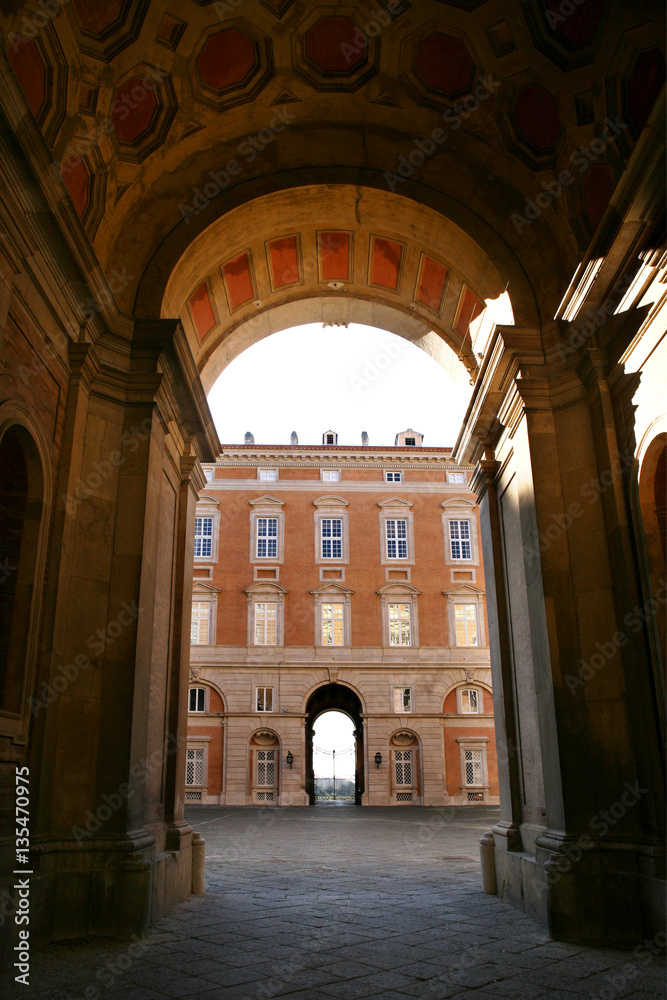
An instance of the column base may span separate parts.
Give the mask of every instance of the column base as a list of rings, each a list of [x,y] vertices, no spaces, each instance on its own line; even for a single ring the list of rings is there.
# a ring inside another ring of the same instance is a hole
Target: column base
[[[150,924],[161,918],[191,893],[192,865],[191,828],[179,828],[177,838],[174,829],[169,830],[169,846],[179,841],[177,849],[156,852],[154,837],[144,830],[121,836],[79,843],[75,841],[35,840],[31,847],[32,875],[15,875],[3,881],[2,886],[14,899],[14,907],[18,906],[18,892],[14,887],[20,879],[29,879],[29,924],[17,925],[13,913],[8,913],[3,925],[0,921],[0,955],[3,967],[10,967],[20,925],[29,928],[31,949],[37,949],[52,941],[100,937],[132,941],[144,936]]]
[[[654,847],[624,842],[599,844],[583,848],[579,839],[545,835],[537,839],[535,853],[507,850],[507,841],[494,830],[497,894],[526,913],[549,933],[553,939],[579,943],[634,946],[665,931],[665,885],[664,854]]]

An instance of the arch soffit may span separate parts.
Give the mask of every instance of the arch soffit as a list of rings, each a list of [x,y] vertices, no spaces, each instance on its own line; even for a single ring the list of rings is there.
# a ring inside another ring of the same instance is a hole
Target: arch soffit
[[[302,701],[302,713],[307,714],[309,702],[318,691],[335,683],[340,686],[345,688],[350,691],[357,697],[361,705],[362,714],[365,715],[367,710],[365,700],[360,690],[350,683],[340,679],[335,681],[327,680],[316,682],[306,693]],[[338,710],[334,707],[328,708],[324,710]],[[345,712],[344,708],[339,710]]]

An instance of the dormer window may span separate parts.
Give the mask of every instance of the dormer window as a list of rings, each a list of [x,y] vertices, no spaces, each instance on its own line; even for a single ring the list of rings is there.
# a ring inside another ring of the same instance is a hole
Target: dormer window
[[[328,445],[337,445],[337,433],[331,430],[329,430],[323,434],[323,444]]]
[[[416,445],[416,441],[415,437],[408,437],[406,436],[405,440],[405,444],[408,446],[414,446]]]
[[[395,438],[395,445],[399,447],[421,447],[423,443],[423,434],[415,431],[411,428],[397,434]]]

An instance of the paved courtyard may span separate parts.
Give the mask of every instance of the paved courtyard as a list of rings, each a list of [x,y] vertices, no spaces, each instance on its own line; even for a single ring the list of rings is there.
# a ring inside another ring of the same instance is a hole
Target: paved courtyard
[[[266,1000],[273,997],[307,1000],[474,1000],[612,1000],[618,998],[657,1000],[666,996],[664,959],[644,949],[640,954],[554,943],[528,918],[480,889],[478,839],[496,817],[496,810],[366,808],[320,805],[310,809],[192,808],[188,818],[207,840],[207,893],[190,899],[152,928],[146,940],[133,945],[94,942],[84,946],[59,944],[33,955],[30,987],[17,986],[6,974],[0,982],[0,995],[6,1000],[23,997],[45,1000]]]

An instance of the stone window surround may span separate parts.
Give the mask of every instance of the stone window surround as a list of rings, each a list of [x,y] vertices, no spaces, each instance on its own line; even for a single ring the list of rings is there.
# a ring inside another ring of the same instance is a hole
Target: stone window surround
[[[471,501],[461,498],[454,498],[441,502],[443,510],[442,519],[445,562],[446,566],[474,566],[479,565],[479,560],[477,538],[477,520],[475,514],[476,505]],[[451,521],[466,520],[470,522],[471,559],[454,559],[451,554],[450,530],[449,525]]]
[[[460,783],[462,799],[468,790],[483,791],[485,796],[485,801],[489,791],[487,745],[490,741],[490,737],[456,737],[456,741],[459,745],[461,785]],[[482,785],[467,785],[465,782],[465,759],[464,750],[482,750]]]
[[[410,715],[415,713],[414,688],[412,683],[399,684],[401,683],[390,682],[390,711],[392,715]],[[399,691],[403,692],[405,690],[410,690],[410,710],[406,710],[396,711],[395,706],[395,692]]]
[[[324,482],[337,482],[341,481],[342,476],[340,468],[320,468],[320,480]],[[336,478],[332,479],[328,478],[325,478],[325,473],[337,473]]]
[[[282,564],[284,560],[284,529],[285,515],[282,509],[285,502],[269,495],[265,495],[249,501],[251,506],[250,519],[250,564]],[[257,520],[261,517],[272,517],[277,519],[278,523],[277,555],[273,557],[263,557],[257,556]]]
[[[349,526],[348,501],[338,496],[322,496],[312,502],[316,509],[314,514],[315,550],[315,565],[322,566],[343,566],[349,564]],[[321,521],[327,518],[337,518],[342,520],[342,558],[324,558],[321,553]]]
[[[200,580],[194,580],[192,591],[192,602],[209,603],[209,628],[208,643],[202,643],[190,644],[199,646],[210,645],[216,645],[217,629],[217,611],[218,597],[221,592],[220,589]]]
[[[247,599],[247,646],[256,649],[273,649],[284,646],[285,596],[289,591],[279,583],[268,580],[261,580],[250,585],[244,589]],[[277,603],[276,628],[276,643],[272,645],[255,645],[255,607],[257,603]]]
[[[194,556],[194,565],[217,563],[218,559],[219,543],[220,511],[219,509],[220,501],[216,498],[204,495],[199,497],[196,506],[196,510],[195,517],[210,517],[213,519],[212,530],[212,552],[210,556]]]
[[[253,714],[268,715],[272,715],[277,712],[276,699],[276,685],[271,683],[255,683],[253,686],[253,697],[252,710]],[[260,710],[257,706],[258,690],[271,690],[272,694],[271,703],[273,704],[271,709],[264,709]]]
[[[208,714],[210,710],[210,688],[206,685],[198,682],[190,684],[188,691],[188,715],[201,716]],[[204,707],[202,711],[189,709],[190,694],[194,690],[204,690]]]
[[[394,567],[411,566],[415,565],[414,538],[414,517],[411,509],[413,506],[413,502],[397,497],[393,497],[378,502],[379,511],[380,549],[380,562],[382,566],[390,566]],[[407,558],[388,558],[387,553],[386,520],[403,519],[407,521],[407,531],[408,553]]]
[[[207,795],[208,785],[209,744],[212,738],[209,736],[188,736],[186,750],[203,750],[203,781],[201,785],[192,785],[186,784],[184,789],[189,790],[201,791],[201,800],[204,804]]]
[[[310,592],[314,599],[314,610],[315,646],[332,650],[351,647],[351,601],[354,591],[334,581],[328,581],[322,586]],[[322,605],[328,603],[343,603],[343,646],[325,646],[322,640]]]
[[[257,480],[261,482],[275,482],[279,480],[279,471],[278,467],[269,467],[266,466],[257,468]],[[266,472],[275,473],[274,476],[264,478],[261,474]]]
[[[375,592],[380,596],[381,608],[382,646],[393,650],[397,650],[416,647],[419,645],[418,620],[418,601],[421,591],[407,582],[398,581],[386,584]],[[389,611],[389,604],[410,604],[410,627],[411,639],[410,646],[390,646]]]
[[[442,593],[446,601],[446,607],[449,647],[453,649],[477,649],[486,646],[486,638],[484,630],[484,606],[485,592],[471,584],[463,583]],[[477,644],[473,646],[459,646],[456,641],[456,631],[455,608],[456,604],[472,604],[476,606],[477,633]]]

